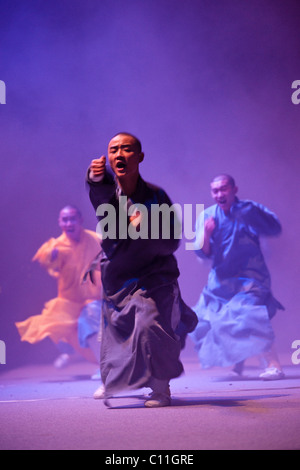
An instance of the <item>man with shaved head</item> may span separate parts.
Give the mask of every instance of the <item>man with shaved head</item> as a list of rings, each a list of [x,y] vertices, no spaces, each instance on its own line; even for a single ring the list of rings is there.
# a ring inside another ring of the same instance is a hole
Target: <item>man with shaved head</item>
[[[158,204],[169,208],[172,204],[168,196],[163,189],[144,181],[139,172],[139,166],[144,158],[140,141],[133,135],[125,132],[115,135],[108,143],[108,159],[110,168],[106,167],[106,159],[105,155],[92,161],[88,173],[89,194],[99,220],[103,220],[103,206],[117,214],[115,231],[104,237],[102,242],[103,254],[101,261],[101,270],[103,286],[103,307],[102,311],[104,323],[101,348],[101,371],[104,388],[95,392],[95,398],[111,397],[126,389],[151,388],[153,394],[144,402],[147,408],[168,406],[172,403],[169,385],[170,380],[180,375],[184,369],[179,356],[187,334],[193,330],[197,322],[196,314],[186,306],[181,298],[178,282],[179,271],[174,254],[179,245],[179,240],[174,237],[174,225],[170,218],[170,236],[163,238],[158,230],[155,237],[146,237],[142,227],[155,228],[151,219],[151,209]],[[141,236],[129,237],[139,225]],[[138,208],[137,213],[133,213],[134,208]]]
[[[83,228],[83,221],[81,213],[78,208],[72,205],[67,205],[59,211],[58,224],[62,233],[58,238],[51,238],[40,247],[33,259],[46,269],[50,275],[56,279],[58,292],[56,297],[46,303],[41,314],[32,316],[23,321],[15,323],[22,340],[31,343],[36,343],[48,337],[59,346],[62,353],[53,364],[59,368],[66,366],[72,359],[75,351],[91,362],[99,362],[98,352],[100,348],[98,338],[100,324],[101,300],[101,281],[100,270],[93,272],[93,282],[88,276],[84,283],[84,277],[94,259],[101,253],[101,241],[97,233]]]
[[[275,314],[277,309],[283,309],[282,305],[272,296],[270,275],[260,247],[260,236],[278,236],[281,231],[281,226],[276,215],[260,204],[249,200],[239,200],[237,196],[238,189],[232,176],[225,174],[215,176],[210,185],[211,194],[215,204],[204,211],[204,226],[202,217],[197,220],[195,251],[200,258],[211,260],[212,264],[207,283],[195,308],[199,322],[192,335],[195,342],[201,364],[205,368],[216,366],[234,366],[234,373],[242,374],[245,360],[252,356],[260,355],[264,360],[264,370],[260,375],[261,379],[268,380],[280,379],[284,376],[274,349],[274,335],[270,320]]]

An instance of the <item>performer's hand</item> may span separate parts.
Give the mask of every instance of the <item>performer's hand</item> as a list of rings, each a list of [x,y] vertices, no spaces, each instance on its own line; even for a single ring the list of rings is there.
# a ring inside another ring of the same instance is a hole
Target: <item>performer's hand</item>
[[[142,219],[142,212],[135,210],[134,214],[132,214],[129,218],[129,220],[132,226],[136,228],[140,223],[141,225]]]
[[[213,217],[211,217],[206,220],[204,225],[205,235],[207,238],[211,238],[210,237],[216,226],[216,225],[215,221]]]
[[[106,157],[104,156],[102,156],[98,159],[96,159],[92,160],[90,167],[90,169],[95,177],[99,177],[104,175],[105,171],[106,161]]]

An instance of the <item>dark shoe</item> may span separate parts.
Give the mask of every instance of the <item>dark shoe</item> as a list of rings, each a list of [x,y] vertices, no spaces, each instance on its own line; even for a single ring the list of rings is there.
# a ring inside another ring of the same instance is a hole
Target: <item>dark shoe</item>
[[[237,363],[232,370],[233,372],[239,376],[242,376],[244,368],[244,361],[240,361],[242,362]]]
[[[171,403],[171,399],[170,392],[168,389],[168,392],[164,393],[153,392],[149,398],[144,402],[145,407],[150,408],[163,407],[170,406]]]

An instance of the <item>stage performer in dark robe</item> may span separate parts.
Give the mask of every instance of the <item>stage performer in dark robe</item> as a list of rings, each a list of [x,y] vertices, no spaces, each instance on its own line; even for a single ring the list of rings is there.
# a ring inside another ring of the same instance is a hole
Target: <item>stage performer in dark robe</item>
[[[183,366],[180,360],[180,355],[187,333],[193,331],[197,323],[197,316],[182,300],[178,283],[179,272],[174,253],[179,246],[178,225],[174,212],[170,211],[172,204],[164,190],[143,180],[139,172],[139,166],[144,158],[140,141],[129,133],[120,133],[112,138],[108,146],[108,159],[112,172],[106,166],[106,156],[93,160],[88,171],[87,181],[89,188],[90,199],[96,211],[103,239],[102,243],[103,255],[101,262],[101,269],[103,288],[103,328],[101,338],[101,352],[100,367],[104,387],[94,394],[95,398],[110,397],[124,390],[148,387],[152,389],[151,395],[145,402],[145,407],[158,407],[171,405],[169,381],[183,374]],[[158,225],[156,214],[161,207],[169,217],[163,215]]]

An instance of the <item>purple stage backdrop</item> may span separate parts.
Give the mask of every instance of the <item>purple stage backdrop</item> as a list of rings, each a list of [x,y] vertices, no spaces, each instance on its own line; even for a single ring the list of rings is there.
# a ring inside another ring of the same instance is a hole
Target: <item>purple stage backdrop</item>
[[[292,100],[294,82],[300,79],[300,4],[297,0],[0,0],[0,66],[1,94],[0,98],[1,218],[0,339],[6,343],[6,365],[0,365],[0,370],[32,361],[51,361],[57,352],[49,340],[34,346],[20,342],[14,323],[41,312],[44,302],[57,295],[55,281],[30,261],[37,248],[51,236],[58,236],[57,216],[60,208],[68,203],[76,204],[83,211],[86,228],[96,229],[96,221],[84,184],[85,173],[91,159],[106,152],[108,140],[119,131],[130,131],[141,139],[146,157],[140,169],[144,179],[164,187],[174,202],[181,204],[211,204],[209,181],[216,173],[225,172],[233,175],[239,187],[239,196],[260,202],[278,214],[283,226],[283,233],[279,238],[262,241],[271,275],[274,295],[286,307],[285,312],[279,312],[273,322],[279,351],[292,355],[291,343],[300,338],[299,291],[299,225],[300,105],[297,99]],[[177,256],[181,272],[180,284],[185,301],[191,306],[195,304],[206,281],[209,266],[200,264],[192,251],[187,251],[183,242]]]

